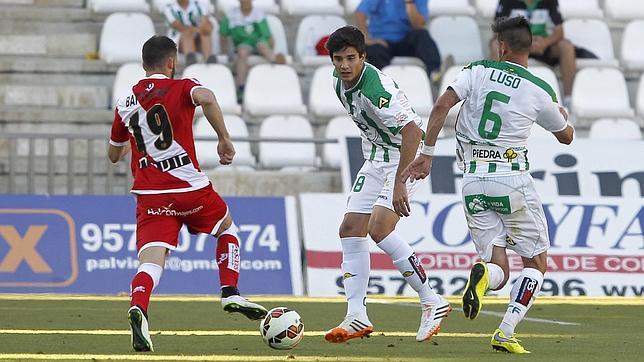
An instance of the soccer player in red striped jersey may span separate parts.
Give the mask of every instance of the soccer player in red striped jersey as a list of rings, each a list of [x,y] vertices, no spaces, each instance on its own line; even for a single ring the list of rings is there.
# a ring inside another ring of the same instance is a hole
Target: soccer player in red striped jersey
[[[239,312],[251,319],[262,319],[268,311],[262,306],[251,302],[240,296],[237,287],[240,263],[239,237],[225,201],[214,191],[209,180],[199,167],[195,154],[192,126],[195,108],[201,104],[206,117],[218,136],[217,151],[222,165],[231,164],[235,151],[224,123],[222,114],[213,92],[192,79],[173,80],[177,55],[176,43],[164,36],[153,36],[143,45],[142,56],[146,77],[133,86],[129,94],[117,102],[107,157],[115,164],[132,150],[131,166],[134,182],[131,192],[137,196],[137,247],[140,266],[131,283],[131,306],[128,313],[132,334],[132,345],[135,351],[153,351],[153,345],[149,334],[147,311],[151,293],[159,283],[167,254],[177,247],[180,228],[185,224],[190,232],[212,234],[217,239],[216,258],[218,264],[223,309],[229,312]]]

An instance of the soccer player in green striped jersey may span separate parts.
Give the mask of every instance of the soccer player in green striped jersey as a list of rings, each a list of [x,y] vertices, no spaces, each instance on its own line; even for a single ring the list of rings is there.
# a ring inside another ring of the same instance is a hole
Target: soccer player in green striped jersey
[[[469,229],[478,254],[482,260],[472,267],[463,298],[463,309],[467,319],[476,319],[482,306],[482,299],[486,291],[501,289],[508,281],[509,271],[506,248],[513,250],[522,257],[524,268],[511,290],[509,306],[499,327],[492,336],[491,344],[494,349],[515,353],[528,353],[514,336],[515,327],[524,317],[540,290],[547,267],[547,250],[550,245],[546,220],[541,202],[534,188],[529,170],[526,144],[533,122],[553,133],[560,143],[571,144],[574,134],[573,128],[568,124],[566,111],[558,105],[556,94],[547,83],[532,74],[527,68],[532,36],[528,21],[522,17],[498,19],[492,27],[497,36],[500,61],[478,61],[466,66],[433,107],[427,127],[427,137],[421,153],[404,172],[403,178],[422,179],[429,174],[434,146],[449,109],[464,99],[456,124],[457,154],[460,167],[464,173],[462,188],[463,204]]]
[[[334,68],[334,89],[339,99],[361,132],[362,146],[365,162],[358,174],[348,199],[343,221],[339,230],[343,254],[342,270],[344,277],[343,283],[348,303],[347,314],[341,324],[326,333],[326,341],[337,343],[368,335],[373,331],[373,326],[366,313],[366,294],[370,270],[370,261],[368,235],[375,241],[378,247],[391,257],[394,264],[411,287],[419,294],[421,305],[421,322],[416,338],[419,342],[430,339],[439,330],[441,321],[450,311],[449,303],[430,287],[424,269],[410,245],[394,231],[399,218],[410,214],[409,197],[419,185],[417,181],[405,182],[401,177],[401,173],[417,154],[422,137],[422,120],[412,109],[407,98],[392,79],[365,61],[365,41],[363,33],[355,27],[346,26],[337,30],[330,36],[327,45]]]

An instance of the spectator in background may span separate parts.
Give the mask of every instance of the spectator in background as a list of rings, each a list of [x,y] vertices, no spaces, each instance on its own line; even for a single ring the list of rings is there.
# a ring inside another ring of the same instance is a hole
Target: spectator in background
[[[429,16],[428,0],[362,0],[356,10],[355,17],[358,28],[366,35],[367,55],[368,62],[380,69],[390,64],[393,56],[410,56],[419,58],[424,64],[428,75],[438,70],[441,65],[441,59],[439,51],[434,41],[425,27]]]
[[[178,0],[174,3],[169,3],[165,11],[165,16],[169,26],[168,37],[175,41],[179,46],[179,51],[186,55],[186,66],[197,62],[196,51],[200,50],[207,63],[216,63],[216,57],[212,52],[212,34],[213,26],[208,17],[208,9],[202,9],[197,0]]]
[[[558,0],[500,0],[496,13],[495,18],[522,16],[527,18],[530,22],[533,35],[533,41],[530,53],[530,57],[553,67],[559,64],[561,76],[563,83],[563,96],[562,103],[565,108],[570,108],[572,88],[576,71],[576,52],[582,52],[586,50],[580,48],[576,49],[572,43],[564,38],[563,19],[559,9]],[[493,39],[490,43],[490,57],[494,58],[498,57],[497,43]],[[554,29],[548,30],[550,24],[554,25]]]
[[[232,9],[226,13],[221,22],[220,28],[222,53],[228,53],[229,37],[232,41],[236,55],[236,60],[235,64],[236,74],[236,80],[238,100],[241,101],[247,76],[249,69],[248,60],[249,56],[256,53],[260,55],[270,62],[278,64],[286,64],[286,57],[282,54],[276,54],[273,49],[274,43],[265,14],[260,10],[253,7],[252,0],[239,0],[239,6]]]

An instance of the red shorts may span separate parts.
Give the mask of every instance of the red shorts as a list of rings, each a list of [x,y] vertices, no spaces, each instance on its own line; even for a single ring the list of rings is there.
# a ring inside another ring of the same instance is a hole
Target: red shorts
[[[190,233],[194,234],[198,233],[215,234],[228,212],[227,204],[213,189],[211,185],[198,190],[182,193],[137,195],[137,209],[136,213],[137,223],[137,249],[139,253],[144,249],[151,246],[161,246],[174,251],[178,244],[178,235],[183,224],[187,226]]]

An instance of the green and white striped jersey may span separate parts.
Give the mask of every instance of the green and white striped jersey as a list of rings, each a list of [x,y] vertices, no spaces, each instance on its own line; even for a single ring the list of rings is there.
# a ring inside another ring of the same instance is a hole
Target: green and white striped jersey
[[[400,150],[402,139],[400,132],[403,127],[410,122],[416,123],[423,130],[423,121],[412,108],[406,96],[390,76],[386,75],[370,64],[365,63],[359,79],[355,86],[349,89],[345,89],[341,79],[334,70],[334,85],[336,94],[356,125],[361,131],[363,155],[366,160],[371,160],[387,162],[398,162],[400,158]]]
[[[524,171],[529,169],[527,142],[534,121],[549,132],[563,131],[567,126],[567,122],[559,111],[556,94],[546,82],[532,74],[527,68],[515,63],[484,60],[472,63],[465,67],[450,86],[460,99],[464,100],[458,116],[456,125],[457,153],[460,168],[467,173],[494,173]]]

